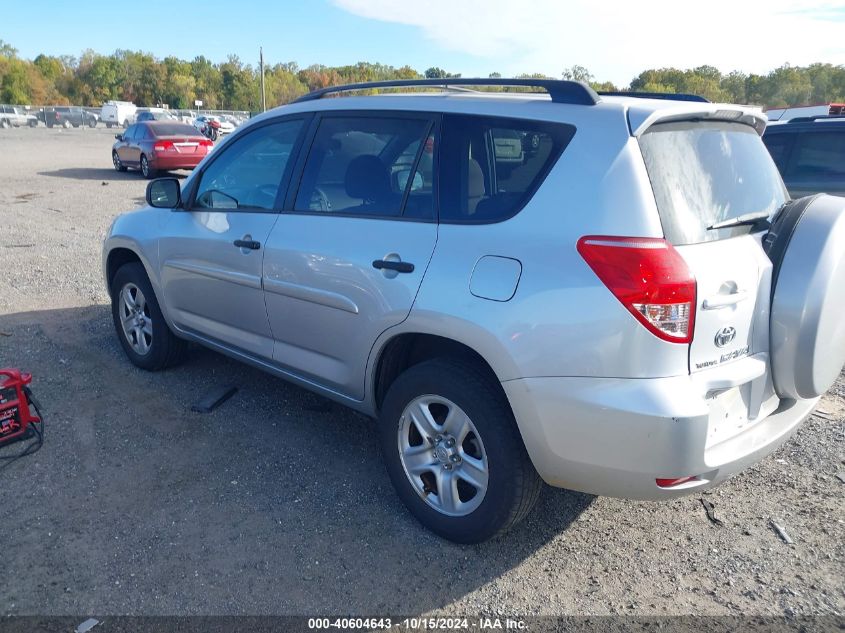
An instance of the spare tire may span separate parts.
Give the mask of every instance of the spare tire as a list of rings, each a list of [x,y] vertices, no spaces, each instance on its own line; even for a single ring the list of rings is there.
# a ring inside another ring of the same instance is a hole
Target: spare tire
[[[792,399],[813,399],[825,393],[833,384],[845,363],[845,199],[822,194],[790,202],[780,211],[764,241],[764,247],[773,264],[770,321],[770,349],[772,376],[775,389],[780,397]]]

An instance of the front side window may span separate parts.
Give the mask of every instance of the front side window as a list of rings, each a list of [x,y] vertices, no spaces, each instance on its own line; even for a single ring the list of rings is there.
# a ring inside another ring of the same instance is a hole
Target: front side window
[[[441,168],[440,221],[452,223],[486,223],[504,220],[518,212],[530,199],[575,133],[575,129],[572,125],[504,118],[461,115],[445,115],[443,126],[443,141]]]
[[[407,199],[408,217],[427,218],[433,214],[433,161],[434,141],[431,135],[432,121],[424,118],[327,117],[321,121],[307,159],[295,205],[295,210],[368,216],[399,216]]]
[[[832,180],[840,183],[845,175],[845,132],[813,132],[798,135],[795,148],[787,172],[792,179],[808,181],[821,181]]]
[[[290,158],[303,125],[302,119],[283,121],[260,127],[223,148],[220,155],[203,171],[195,198],[195,206],[201,208],[274,210],[277,198],[285,193],[281,190],[286,171],[291,165]]]

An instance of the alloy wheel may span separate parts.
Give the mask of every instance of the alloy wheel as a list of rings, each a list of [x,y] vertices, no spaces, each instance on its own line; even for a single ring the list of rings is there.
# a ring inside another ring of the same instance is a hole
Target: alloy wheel
[[[132,283],[128,283],[121,289],[119,306],[120,314],[120,320],[124,335],[132,350],[142,356],[148,354],[152,346],[153,334],[153,323],[145,296],[139,287]]]
[[[467,414],[451,400],[437,395],[423,395],[412,400],[403,411],[398,428],[398,452],[403,469],[414,489],[429,506],[446,516],[466,516],[478,508],[486,495],[489,477],[488,461],[482,440],[475,426]]]

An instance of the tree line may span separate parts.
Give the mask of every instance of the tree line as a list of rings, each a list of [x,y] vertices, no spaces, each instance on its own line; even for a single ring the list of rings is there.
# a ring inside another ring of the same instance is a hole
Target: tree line
[[[34,60],[22,59],[12,45],[0,40],[0,102],[12,104],[98,106],[109,100],[123,100],[146,106],[165,104],[177,109],[193,109],[195,100],[202,100],[204,108],[257,111],[261,105],[260,70],[232,54],[223,63],[215,63],[201,55],[189,61],[170,56],[160,59],[149,53],[121,49],[107,56],[86,49],[79,57],[38,55]],[[784,65],[764,75],[737,71],[724,74],[710,65],[684,70],[669,68],[644,70],[625,87],[599,81],[583,66],[572,66],[562,71],[561,78],[585,81],[598,90],[628,90],[652,92],[678,92],[698,94],[714,101],[745,103],[776,107],[814,103],[845,102],[845,66],[817,63],[804,67]],[[396,79],[461,77],[437,67],[430,68],[421,73],[409,66],[398,67],[368,62],[332,67],[316,64],[301,69],[294,61],[265,66],[265,88],[268,107],[286,103],[310,91],[337,84]],[[522,78],[554,78],[539,74],[523,74]],[[489,77],[501,77],[497,72]]]

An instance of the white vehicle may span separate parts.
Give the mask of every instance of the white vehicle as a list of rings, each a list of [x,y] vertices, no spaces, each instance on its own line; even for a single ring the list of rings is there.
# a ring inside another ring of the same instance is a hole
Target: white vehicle
[[[0,105],[0,128],[20,127],[27,125],[30,127],[36,127],[38,123],[38,119],[33,115],[29,114],[21,107],[6,105]]]
[[[100,120],[105,123],[108,128],[117,126],[125,128],[134,121],[137,108],[133,103],[122,101],[109,101],[102,105],[100,116]]]

